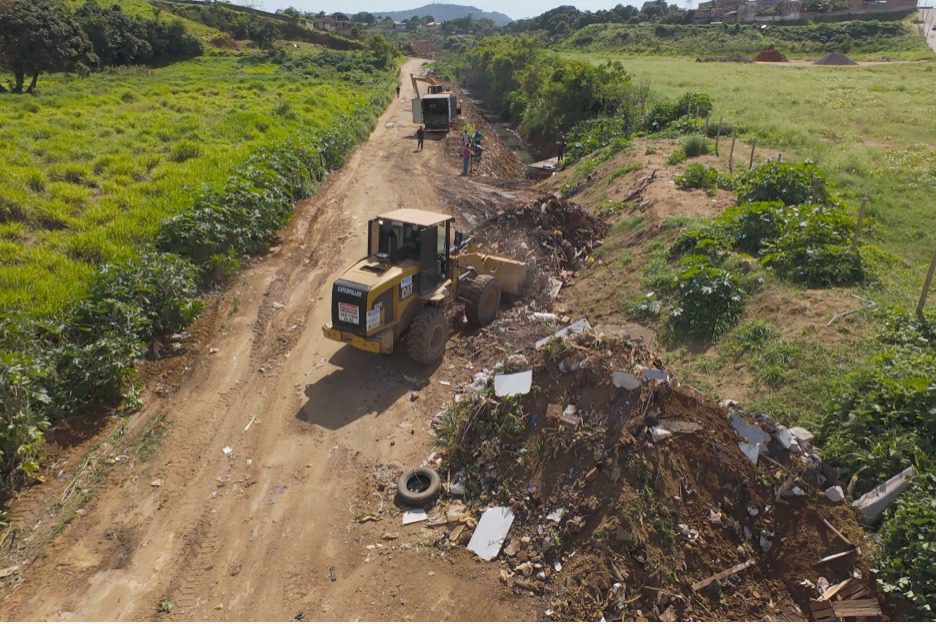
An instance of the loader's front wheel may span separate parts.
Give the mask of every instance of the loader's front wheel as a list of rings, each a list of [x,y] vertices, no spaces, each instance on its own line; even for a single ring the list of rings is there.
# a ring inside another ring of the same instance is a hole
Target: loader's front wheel
[[[419,364],[431,364],[437,362],[443,357],[449,334],[448,320],[443,310],[438,308],[427,308],[418,313],[411,325],[406,339],[408,356],[415,362]]]
[[[500,306],[501,292],[498,280],[493,275],[477,275],[471,278],[466,279],[462,286],[461,296],[466,302],[465,310],[469,323],[475,327],[482,327],[491,323],[496,317]]]

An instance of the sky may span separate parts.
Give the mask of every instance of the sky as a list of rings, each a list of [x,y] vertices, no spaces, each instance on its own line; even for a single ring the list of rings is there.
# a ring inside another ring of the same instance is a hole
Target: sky
[[[337,11],[347,13],[404,10],[420,7],[431,3],[431,0],[234,0],[239,4],[249,4],[268,11],[273,11],[293,6],[301,11],[317,12],[322,11],[329,13]],[[581,10],[590,10],[609,9],[618,4],[631,4],[639,6],[643,0],[555,0],[551,1],[535,0],[512,0],[508,2],[501,0],[447,0],[447,3],[473,6],[486,11],[496,11],[506,14],[514,20],[536,16],[558,6],[572,5]],[[684,5],[680,0],[679,5]]]

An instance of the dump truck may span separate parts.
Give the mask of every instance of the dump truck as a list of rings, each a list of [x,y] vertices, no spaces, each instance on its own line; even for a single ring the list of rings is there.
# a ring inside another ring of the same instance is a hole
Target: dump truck
[[[528,268],[525,263],[508,258],[480,253],[474,249],[470,238],[455,230],[453,216],[416,209],[399,209],[368,221],[367,255],[347,269],[332,285],[331,320],[321,328],[325,337],[368,352],[390,354],[404,341],[410,359],[420,364],[431,364],[442,359],[454,320],[466,319],[471,326],[480,327],[491,323],[498,314],[502,293],[519,297],[526,283]]]
[[[434,79],[428,76],[418,76],[410,74],[415,94],[412,100],[413,123],[424,125],[426,132],[448,132],[461,112],[460,106],[456,95],[447,90]],[[428,92],[424,95],[420,96],[418,82],[424,82],[428,84]]]

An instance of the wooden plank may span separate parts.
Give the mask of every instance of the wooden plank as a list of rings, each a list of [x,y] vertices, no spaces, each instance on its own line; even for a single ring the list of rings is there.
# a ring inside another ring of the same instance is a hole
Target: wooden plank
[[[854,600],[835,602],[831,604],[836,617],[840,618],[853,617],[874,617],[882,614],[880,605],[876,599],[864,599],[860,600]]]
[[[880,608],[844,608],[840,611],[835,611],[836,618],[876,617],[882,615]]]
[[[846,544],[855,548],[855,544],[854,544],[830,523],[830,522],[820,515],[819,517],[820,519],[830,531]]]
[[[693,584],[691,587],[693,591],[698,591],[710,585],[712,582],[719,581],[732,575],[742,571],[754,565],[755,561],[753,560],[749,560],[743,563],[735,565],[730,568]]]
[[[843,588],[839,594],[839,598],[843,600],[846,599],[851,599],[855,597],[855,595],[862,591],[866,587],[861,582],[855,579],[851,579],[848,585]]]
[[[856,553],[855,548],[850,550],[841,552],[830,555],[819,560],[818,563],[825,563],[833,561]]]
[[[838,594],[843,588],[855,579],[850,578],[831,586],[818,598],[818,601],[828,601]]]

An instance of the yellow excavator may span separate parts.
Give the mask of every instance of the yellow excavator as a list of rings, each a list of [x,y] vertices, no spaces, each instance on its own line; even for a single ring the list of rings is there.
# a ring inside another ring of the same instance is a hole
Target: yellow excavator
[[[409,357],[420,365],[438,362],[443,356],[453,320],[464,315],[471,326],[480,327],[491,323],[498,313],[502,292],[519,297],[527,281],[528,267],[524,262],[473,251],[470,239],[454,229],[454,220],[452,216],[416,209],[400,209],[369,220],[367,256],[352,265],[332,284],[331,321],[323,326],[324,336],[368,352],[391,354],[401,341],[405,342]]]
[[[412,100],[413,123],[424,125],[426,132],[448,132],[457,117],[462,112],[456,95],[446,90],[440,83],[430,76],[410,74],[415,96]],[[418,82],[427,83],[428,93],[420,97]]]

